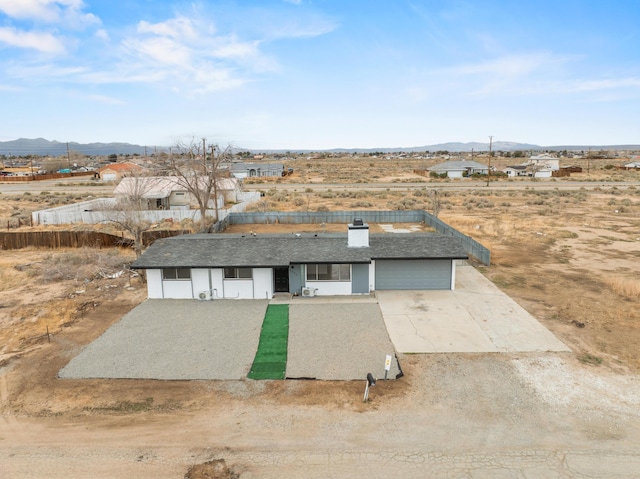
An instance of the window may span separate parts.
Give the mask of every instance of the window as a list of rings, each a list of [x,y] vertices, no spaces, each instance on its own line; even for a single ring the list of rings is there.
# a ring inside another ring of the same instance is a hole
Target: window
[[[238,268],[228,267],[224,269],[224,279],[252,279],[252,268]]]
[[[163,280],[191,280],[191,270],[186,268],[172,268],[170,269],[162,269]]]
[[[307,274],[306,272],[307,281],[350,281],[350,264],[307,264],[306,266]]]

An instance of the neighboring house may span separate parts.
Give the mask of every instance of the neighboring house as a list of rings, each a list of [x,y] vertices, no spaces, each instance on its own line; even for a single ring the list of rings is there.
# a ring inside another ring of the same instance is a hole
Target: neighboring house
[[[624,167],[626,169],[640,169],[640,161],[632,161],[632,162],[625,164]]]
[[[1,170],[3,176],[15,176],[20,177],[33,176],[38,174],[42,174],[43,172],[40,167],[22,166],[24,167],[6,167]]]
[[[530,163],[525,163],[525,164],[509,166],[503,170],[510,178],[517,177],[526,177],[545,178],[549,178],[553,176],[553,171],[551,168]]]
[[[512,165],[514,166],[509,166],[503,170],[507,175],[507,176],[511,178],[512,177],[529,176],[529,172],[527,170],[527,166],[525,165]]]
[[[142,171],[142,167],[136,164],[128,162],[123,163],[113,163],[102,167],[98,169],[98,174],[101,180],[108,181],[117,181],[123,178]]]
[[[348,224],[348,234],[242,234],[206,234],[184,235],[156,241],[132,264],[132,268],[146,270],[149,298],[238,299],[271,299],[275,293],[283,292],[305,296],[324,295],[349,295],[368,294],[375,290],[453,290],[455,284],[456,260],[467,259],[467,254],[458,240],[450,236],[427,233],[369,235],[368,225],[359,220],[354,220],[353,224]]]
[[[534,178],[551,178],[553,175],[553,171],[559,171],[557,170],[553,170],[549,168],[543,168],[536,169],[532,172]]]
[[[139,198],[141,202],[140,208],[144,210],[163,210],[190,209],[198,207],[197,203],[190,193],[180,182],[176,176],[156,177],[134,177],[123,178],[114,190],[114,196],[117,201],[127,200],[133,197]],[[237,203],[240,191],[239,181],[234,178],[219,178],[216,183],[219,204],[230,203]]]
[[[238,179],[257,177],[279,177],[283,176],[284,168],[284,164],[280,163],[232,163],[230,169],[233,176]]]
[[[461,178],[465,176],[469,176],[475,174],[480,174],[487,175],[489,170],[488,166],[482,164],[471,160],[459,160],[457,161],[447,161],[428,168],[428,171],[440,174],[446,173],[448,178]]]
[[[531,156],[529,159],[528,164],[531,165],[541,171],[555,171],[560,170],[559,159],[545,153],[540,155]],[[549,173],[549,178],[551,175]]]

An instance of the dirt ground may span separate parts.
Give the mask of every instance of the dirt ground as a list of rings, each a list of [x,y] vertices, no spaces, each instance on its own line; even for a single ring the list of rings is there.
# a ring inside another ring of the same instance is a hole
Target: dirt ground
[[[440,218],[492,249],[492,266],[475,265],[571,348],[574,354],[557,358],[437,355],[402,357],[405,379],[376,385],[371,403],[361,403],[362,384],[355,382],[252,382],[103,380],[58,380],[56,372],[84,347],[146,297],[146,287],[139,276],[130,276],[125,266],[133,258],[130,252],[119,250],[42,251],[36,249],[0,252],[0,408],[1,414],[0,447],[33,462],[34,477],[51,464],[63,477],[65,452],[46,449],[60,433],[75,455],[67,459],[82,461],[88,430],[100,435],[90,437],[114,456],[91,452],[98,459],[83,472],[99,477],[126,477],[136,470],[138,477],[160,477],[164,460],[175,478],[178,470],[195,478],[262,477],[249,475],[270,453],[286,463],[278,451],[299,448],[295,444],[309,440],[309,448],[332,449],[326,444],[317,444],[318,437],[333,438],[340,445],[364,451],[384,449],[354,429],[370,430],[358,421],[375,411],[391,423],[406,420],[389,412],[404,410],[422,418],[418,405],[430,405],[429,421],[439,422],[436,414],[469,423],[471,415],[488,415],[506,427],[520,415],[514,403],[504,404],[505,416],[491,404],[499,399],[473,376],[498,377],[515,364],[529,379],[544,371],[562,370],[564,389],[556,393],[567,399],[554,410],[559,427],[544,421],[536,447],[551,447],[549,436],[594,449],[593,440],[619,440],[618,445],[638,444],[640,428],[625,407],[636,404],[640,364],[640,278],[637,271],[640,252],[640,184],[635,171],[613,179],[637,182],[633,185],[566,190],[557,188],[540,191],[527,188],[483,189],[451,192],[432,183],[405,191],[367,191],[356,187],[346,192],[268,190],[261,208],[270,210],[337,209],[438,208]],[[41,202],[0,196],[0,221],[42,206]],[[157,435],[170,444],[172,431],[180,430],[176,445],[183,456],[174,457],[150,439]],[[379,179],[403,181],[397,166],[376,173]],[[519,388],[504,392],[496,381],[494,388],[529,408]],[[292,227],[286,225],[251,225],[252,231],[290,231]],[[344,231],[344,225],[308,225],[307,231]],[[434,389],[424,390],[422,377],[443,373]],[[585,409],[600,419],[577,417],[563,407]],[[208,441],[217,447],[206,452],[209,427],[217,427],[219,440]],[[344,421],[352,436],[331,429],[331,421]],[[543,399],[548,392],[540,388],[550,378],[541,376],[533,387]],[[541,419],[532,418],[527,433],[535,437]],[[602,397],[609,395],[612,406],[599,416]],[[477,391],[478,403],[465,401],[466,389]],[[148,467],[143,475],[125,459],[134,454],[132,461]],[[430,433],[435,439],[452,440],[439,429]],[[44,456],[29,456],[38,440]],[[402,442],[391,425],[381,431]],[[330,178],[329,172],[319,168],[312,177]],[[584,385],[579,398],[571,399],[572,390]],[[251,441],[250,423],[261,425]],[[354,179],[350,169],[334,175]],[[255,468],[243,468],[242,461],[252,459]],[[565,437],[568,431],[584,431],[584,435]],[[622,174],[601,169],[600,176]],[[248,451],[262,451],[260,457],[250,456]],[[381,225],[372,225],[372,232],[382,231]],[[322,434],[311,437],[321,423]],[[407,416],[407,429],[416,422]],[[412,225],[416,230],[425,231],[424,225]],[[269,447],[269,435],[278,445]],[[14,477],[29,477],[25,470]],[[234,225],[229,231],[247,230]],[[213,462],[226,457],[227,463]],[[522,379],[511,379],[522,386]]]

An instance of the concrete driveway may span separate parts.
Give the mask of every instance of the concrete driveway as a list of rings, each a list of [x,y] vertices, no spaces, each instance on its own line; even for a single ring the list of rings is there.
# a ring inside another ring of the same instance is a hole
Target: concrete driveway
[[[456,291],[377,291],[377,297],[389,335],[397,351],[403,353],[475,352],[504,352],[571,351],[532,316],[474,268],[466,263],[461,263],[456,270]]]

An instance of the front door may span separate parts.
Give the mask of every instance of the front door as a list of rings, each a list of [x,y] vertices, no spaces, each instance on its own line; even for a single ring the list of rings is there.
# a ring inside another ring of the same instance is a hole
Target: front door
[[[289,292],[289,276],[288,267],[280,267],[278,268],[274,268],[274,292]]]

